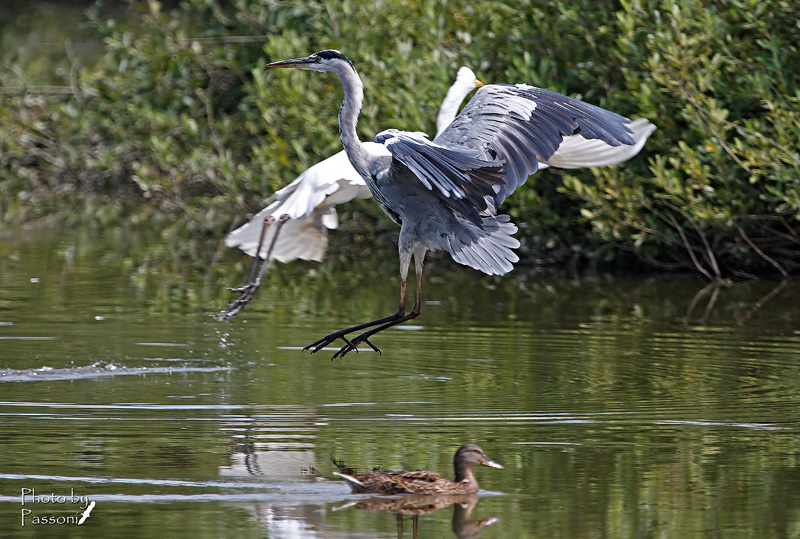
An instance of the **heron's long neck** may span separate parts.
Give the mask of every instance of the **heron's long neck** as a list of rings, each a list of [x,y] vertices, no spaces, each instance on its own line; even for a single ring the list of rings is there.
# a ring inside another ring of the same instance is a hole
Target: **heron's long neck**
[[[363,178],[370,177],[368,166],[369,155],[358,138],[356,129],[358,118],[363,102],[363,85],[358,75],[354,69],[348,68],[337,73],[342,83],[344,94],[344,98],[339,113],[340,139],[351,163]]]

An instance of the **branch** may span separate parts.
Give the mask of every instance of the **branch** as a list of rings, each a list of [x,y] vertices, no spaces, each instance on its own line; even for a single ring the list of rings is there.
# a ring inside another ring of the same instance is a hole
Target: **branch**
[[[764,304],[765,304],[778,294],[785,288],[788,283],[788,280],[784,279],[768,294],[757,301],[745,316],[744,321],[748,320],[754,313],[762,308]]]
[[[693,226],[699,235],[705,247],[706,253],[706,257],[712,266],[716,277],[720,277],[721,274],[714,255],[705,235],[691,216],[680,208],[665,200],[661,201],[669,207],[683,215]]]
[[[744,127],[724,119],[716,115],[712,112],[701,105],[693,95],[686,96],[692,104],[700,112],[712,118],[716,121],[753,136],[787,154],[795,164],[800,165],[796,158],[796,154],[791,151],[774,140],[760,133]],[[740,161],[734,157],[737,162]],[[748,168],[744,167],[746,171]]]
[[[735,222],[734,225],[742,237],[754,251],[756,251],[761,257],[772,265],[782,274],[784,278],[788,277],[788,274],[784,268],[776,261],[772,258],[767,255],[748,237],[740,226]]]
[[[713,280],[713,278],[707,270],[701,266],[694,253],[694,249],[688,241],[683,229],[670,214],[669,218],[681,237],[683,241],[685,247],[693,263],[698,270],[710,280]]]

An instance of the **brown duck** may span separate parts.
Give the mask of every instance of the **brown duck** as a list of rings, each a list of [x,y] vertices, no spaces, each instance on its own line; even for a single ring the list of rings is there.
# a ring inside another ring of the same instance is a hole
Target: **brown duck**
[[[500,469],[504,468],[486,456],[482,449],[474,444],[465,444],[460,447],[455,454],[454,458],[455,480],[453,481],[433,472],[421,470],[402,471],[396,472],[375,471],[355,475],[333,472],[348,483],[354,493],[413,494],[463,495],[477,492],[480,488],[472,472],[473,465],[481,465]]]

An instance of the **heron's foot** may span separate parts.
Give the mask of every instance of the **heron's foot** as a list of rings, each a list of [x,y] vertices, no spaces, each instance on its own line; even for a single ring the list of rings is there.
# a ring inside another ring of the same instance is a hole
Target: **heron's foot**
[[[375,352],[381,353],[380,349],[370,342],[369,338],[373,335],[390,327],[419,315],[419,311],[416,307],[411,313],[406,314],[402,304],[397,312],[389,316],[347,328],[336,331],[305,347],[304,350],[311,349],[312,353],[318,352],[339,339],[343,340],[346,344],[331,358],[343,357],[349,352],[354,351],[358,352],[357,345],[363,343],[367,344]],[[367,329],[368,328],[373,328],[360,334],[351,340],[346,337],[348,334]]]
[[[352,351],[358,352],[358,344],[365,343],[374,351],[380,354],[381,350],[369,341],[368,337],[373,333],[369,332],[364,332],[352,340],[348,339],[346,335],[355,331],[353,328],[347,328],[330,334],[315,342],[303,348],[303,350],[311,350],[312,354],[318,352],[339,339],[343,340],[345,344],[341,349],[337,351],[331,359],[342,358],[348,353]]]
[[[311,354],[318,352],[339,339],[341,339],[346,343],[344,347],[355,349],[350,340],[345,336],[353,331],[350,327],[346,329],[340,330],[330,334],[304,347],[303,350],[311,350]]]
[[[350,341],[347,341],[345,345],[338,351],[334,355],[331,360],[338,358],[343,358],[348,352],[353,351],[358,352],[358,344],[364,343],[371,347],[373,351],[377,352],[380,356],[381,350],[369,341],[367,333],[371,332],[365,332]]]
[[[339,339],[343,340],[346,344],[340,348],[331,359],[343,358],[346,354],[352,351],[358,352],[357,344],[365,343],[374,351],[380,354],[381,350],[369,341],[367,332],[363,333],[352,340],[349,339],[345,336],[353,331],[349,327],[348,329],[337,331],[303,348],[303,350],[307,350],[311,349],[312,354],[318,352]]]

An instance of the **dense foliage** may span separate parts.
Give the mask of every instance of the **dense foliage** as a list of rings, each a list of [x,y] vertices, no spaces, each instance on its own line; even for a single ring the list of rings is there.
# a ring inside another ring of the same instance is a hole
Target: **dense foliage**
[[[432,132],[436,109],[459,65],[470,65],[486,82],[528,82],[572,95],[632,117],[646,116],[659,127],[640,156],[622,166],[565,173],[549,170],[536,175],[506,203],[506,209],[521,226],[522,258],[542,262],[590,261],[621,266],[640,260],[659,268],[699,271],[709,277],[800,272],[800,4],[791,0],[622,0],[490,1],[486,0],[378,2],[366,1],[186,0],[170,11],[153,1],[131,5],[141,11],[127,22],[89,13],[96,30],[107,48],[100,64],[70,74],[66,93],[5,92],[0,97],[0,221],[7,223],[57,213],[109,222],[159,219],[168,241],[206,235],[219,237],[257,208],[266,196],[310,165],[340,149],[335,115],[341,96],[336,78],[299,72],[266,73],[264,62],[303,55],[326,47],[342,49],[355,63],[365,81],[366,102],[358,130],[365,141],[387,126]],[[357,231],[365,218],[380,231],[392,228],[374,204],[357,204],[345,226]],[[9,87],[14,70],[2,70],[0,84]]]

